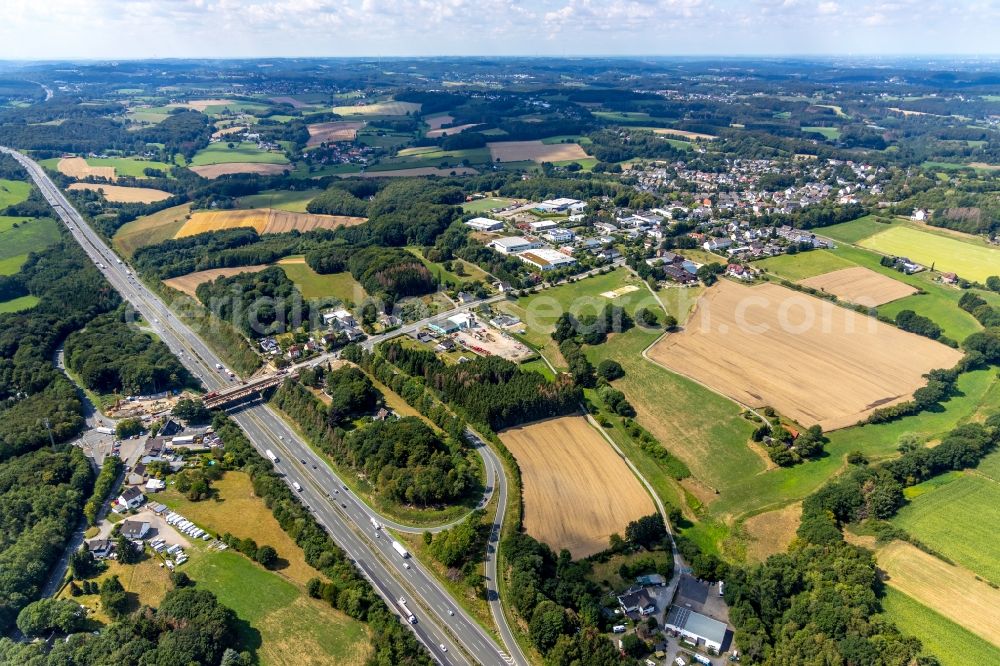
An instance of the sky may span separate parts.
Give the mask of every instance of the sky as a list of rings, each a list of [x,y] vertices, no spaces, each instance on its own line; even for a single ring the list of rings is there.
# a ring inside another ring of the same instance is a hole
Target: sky
[[[310,0],[4,0],[0,28],[0,59],[28,60],[62,58],[101,59],[237,57],[501,55],[563,56],[575,55],[997,55],[1000,51],[1000,0]]]

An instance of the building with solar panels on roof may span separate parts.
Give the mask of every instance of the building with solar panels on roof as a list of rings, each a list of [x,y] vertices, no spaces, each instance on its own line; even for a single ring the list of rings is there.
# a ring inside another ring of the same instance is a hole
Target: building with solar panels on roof
[[[726,624],[686,608],[674,605],[669,608],[664,624],[666,628],[676,632],[686,639],[698,645],[703,645],[710,650],[714,650],[717,653],[721,652],[727,631]]]

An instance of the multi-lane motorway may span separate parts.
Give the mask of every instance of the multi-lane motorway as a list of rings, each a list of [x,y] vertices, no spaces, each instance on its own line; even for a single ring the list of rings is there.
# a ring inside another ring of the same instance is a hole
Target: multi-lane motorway
[[[267,405],[249,405],[232,416],[261,453],[270,448],[281,460],[276,466],[288,480],[300,483],[302,498],[338,545],[343,548],[391,607],[396,608],[395,600],[405,597],[418,622],[409,626],[438,662],[445,664],[527,665],[502,614],[496,594],[496,546],[507,496],[506,479],[499,461],[488,447],[478,442],[487,469],[487,485],[495,485],[499,503],[486,565],[493,614],[510,657],[492,638],[413,557],[403,560],[391,547],[389,537],[372,528],[371,517],[386,522],[352,494],[326,464]],[[230,380],[216,369],[219,358],[190,328],[180,321],[157,295],[147,288],[84,221],[38,164],[18,152],[0,146],[22,164],[76,240],[114,288],[141,314],[155,333],[166,343],[193,375],[199,377],[210,392],[228,385]]]

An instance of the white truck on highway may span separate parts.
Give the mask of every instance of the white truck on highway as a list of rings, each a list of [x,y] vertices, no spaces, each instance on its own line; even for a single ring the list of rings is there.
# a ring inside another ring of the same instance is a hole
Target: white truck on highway
[[[391,544],[393,549],[404,559],[409,558],[409,553],[401,543],[395,540],[393,540]]]
[[[302,489],[301,485],[296,481],[292,481],[292,485],[295,490],[302,493]]]
[[[373,516],[370,520],[370,521],[372,525],[375,530],[380,530],[382,526],[381,525]]]
[[[417,621],[414,615],[410,610],[407,605],[406,601],[404,597],[400,597],[397,602],[399,607],[401,611],[402,616],[411,624],[416,624]]]
[[[277,463],[279,462],[279,458],[274,454],[272,450],[266,448],[265,452],[266,456],[273,462],[271,463]]]

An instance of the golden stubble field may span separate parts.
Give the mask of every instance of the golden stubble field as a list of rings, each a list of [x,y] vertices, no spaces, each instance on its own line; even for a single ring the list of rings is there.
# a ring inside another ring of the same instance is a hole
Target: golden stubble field
[[[104,178],[113,181],[116,179],[115,168],[107,166],[92,166],[88,164],[84,158],[80,157],[61,158],[57,165],[57,170],[61,173],[72,178],[81,179],[92,177]]]
[[[233,162],[199,166],[189,166],[188,168],[200,176],[207,179],[214,179],[224,175],[245,173],[269,175],[276,175],[291,170],[292,166],[287,164],[250,163],[246,162]]]
[[[917,293],[917,289],[907,284],[863,267],[857,266],[834,271],[801,280],[798,284],[832,294],[843,300],[856,304],[874,307]]]
[[[528,141],[492,142],[487,144],[493,161],[509,162],[518,161],[552,162],[582,159],[589,157],[582,147],[574,143],[545,144],[538,140]]]
[[[219,277],[227,277],[243,273],[255,273],[270,267],[266,265],[253,265],[240,267],[227,267],[194,272],[181,276],[163,280],[164,285],[196,298],[196,291],[198,286],[203,283],[213,281]]]
[[[365,126],[365,121],[334,121],[311,124],[307,126],[310,137],[307,142],[307,146],[311,147],[327,142],[354,141],[357,135],[357,131]]]
[[[1000,592],[976,577],[974,573],[962,567],[950,565],[906,542],[895,541],[876,551],[878,566],[886,573],[888,584],[1000,648]]]
[[[241,227],[253,227],[259,234],[280,233],[296,230],[304,232],[319,228],[330,229],[346,226],[353,226],[364,222],[367,218],[357,217],[322,215],[293,212],[267,208],[262,209],[207,211],[199,211],[192,214],[190,219],[176,232],[175,239],[206,232]]]
[[[150,203],[162,201],[173,196],[168,192],[152,188],[132,187],[87,183],[74,183],[68,186],[68,190],[79,190],[102,191],[107,201],[129,203]]]
[[[630,521],[655,512],[652,500],[624,462],[583,416],[563,416],[509,429],[500,433],[500,438],[517,460],[523,478],[524,527],[531,536],[547,544],[556,551],[567,548],[576,560],[608,548],[610,534],[622,534]]]
[[[961,352],[934,341],[905,332],[854,311],[771,283],[748,287],[724,279],[701,297],[682,331],[664,337],[649,350],[649,358],[669,369],[699,382],[741,404],[756,407],[770,406],[806,427],[818,423],[825,431],[848,427],[866,418],[875,409],[908,400],[914,391],[925,384],[924,374],[934,368],[951,368],[961,359]]]

